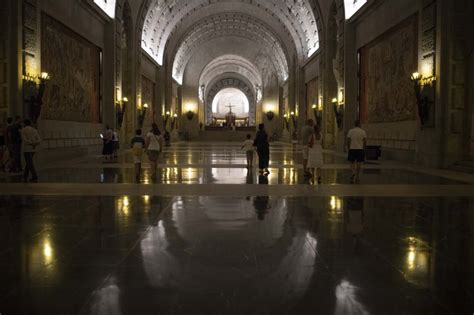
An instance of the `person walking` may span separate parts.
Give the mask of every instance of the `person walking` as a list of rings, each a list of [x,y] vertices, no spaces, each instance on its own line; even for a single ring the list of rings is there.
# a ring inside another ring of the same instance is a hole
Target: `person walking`
[[[152,174],[152,180],[156,180],[157,167],[157,163],[160,152],[161,153],[164,143],[163,138],[159,129],[156,123],[152,123],[152,130],[147,134],[146,141],[146,147],[149,160],[151,164]]]
[[[6,155],[7,148],[6,150],[5,133],[5,127],[3,124],[3,122],[0,122],[0,171],[3,172],[5,171],[5,158],[7,154]]]
[[[9,117],[7,119],[7,123],[4,129],[4,136],[5,146],[6,148],[5,153],[6,157],[4,157],[5,161],[5,171],[12,172],[14,167],[13,152],[13,150],[11,138],[11,133],[13,125],[13,118]]]
[[[31,121],[28,119],[24,119],[24,127],[21,131],[22,145],[22,149],[26,163],[23,178],[24,182],[28,182],[29,173],[31,172],[31,181],[35,183],[38,179],[35,167],[33,158],[36,152],[37,152],[37,148],[41,142],[41,139],[37,130],[31,126]]]
[[[105,160],[106,162],[112,159],[113,149],[113,132],[109,125],[106,125],[105,131],[103,135],[102,136],[103,142],[103,146],[102,155],[105,156]]]
[[[254,146],[254,142],[251,138],[251,135],[249,134],[245,137],[247,138],[244,142],[241,148],[242,149],[246,151],[247,165],[247,169],[250,170],[253,168],[253,162]]]
[[[308,156],[307,167],[311,174],[313,182],[317,179],[318,184],[321,184],[321,169],[324,164],[323,158],[323,154],[322,150],[323,140],[320,128],[317,124],[313,130],[312,136],[311,134],[308,144]]]
[[[348,159],[351,163],[351,171],[352,169],[351,182],[353,183],[358,182],[362,163],[363,163],[365,159],[365,155],[364,151],[366,144],[367,135],[365,131],[361,128],[361,124],[359,120],[356,120],[354,123],[355,127],[349,130],[347,137]]]
[[[116,161],[118,157],[118,151],[120,147],[118,134],[117,130],[112,129],[112,146],[113,150],[112,159]]]
[[[142,136],[142,131],[141,129],[137,129],[135,133],[135,137],[132,139],[131,144],[133,159],[133,160],[135,167],[135,176],[137,183],[139,180],[140,182],[142,157],[145,146],[145,140]]]
[[[307,120],[306,125],[302,128],[302,132],[303,158],[303,165],[304,173],[305,177],[308,177],[312,175],[307,166],[308,163],[309,145],[311,138],[314,132],[314,126],[313,128],[314,123],[312,119],[308,119],[310,120]]]
[[[254,146],[256,146],[259,160],[259,165],[260,173],[267,175],[270,173],[268,169],[269,164],[270,152],[269,148],[268,135],[265,130],[265,126],[262,122],[258,127],[259,130],[257,132],[256,137],[254,141]]]
[[[21,129],[22,131],[21,117],[16,115],[15,119],[15,123],[11,126],[9,137],[11,142],[12,154],[13,164],[12,168],[12,172],[18,173],[22,171],[21,150],[22,152],[22,142]]]

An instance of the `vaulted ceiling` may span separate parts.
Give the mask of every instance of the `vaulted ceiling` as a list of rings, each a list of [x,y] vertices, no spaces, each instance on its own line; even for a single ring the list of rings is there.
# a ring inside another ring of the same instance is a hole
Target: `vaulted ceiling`
[[[200,21],[206,17],[213,16],[211,21],[207,21],[207,28],[218,27],[217,21],[226,19],[231,14],[242,17],[225,26],[217,36],[221,36],[227,32],[239,36],[247,36],[257,28],[262,29],[259,33],[260,39],[269,47],[274,47],[278,53],[278,59],[283,54],[288,58],[294,51],[299,61],[303,61],[319,49],[319,36],[317,19],[308,0],[195,0],[191,1],[183,0],[151,0],[144,24],[142,35],[142,47],[159,65],[163,64],[167,49],[172,49],[176,52],[184,51],[188,48],[180,49],[172,46],[187,45],[190,34],[197,25],[204,26],[206,22]],[[219,19],[218,15],[227,16]]]

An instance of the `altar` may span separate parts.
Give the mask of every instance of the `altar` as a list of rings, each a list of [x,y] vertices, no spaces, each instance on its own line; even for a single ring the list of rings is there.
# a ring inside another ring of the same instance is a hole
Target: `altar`
[[[235,88],[225,88],[218,92],[211,102],[212,106],[207,107],[209,110],[206,115],[206,130],[217,130],[221,129],[230,130],[235,130],[243,128],[245,129],[253,126],[255,118],[250,119],[250,114],[255,112],[250,110],[250,104],[245,94],[241,91]],[[255,106],[252,103],[252,108]]]
[[[238,115],[232,111],[232,108],[237,107],[237,106],[229,104],[230,105],[224,106],[230,109],[229,110],[222,118],[222,115],[213,115],[211,124],[207,125],[210,127],[217,127],[219,128],[226,127],[231,129],[232,128],[249,127],[249,117],[243,117],[244,115]]]

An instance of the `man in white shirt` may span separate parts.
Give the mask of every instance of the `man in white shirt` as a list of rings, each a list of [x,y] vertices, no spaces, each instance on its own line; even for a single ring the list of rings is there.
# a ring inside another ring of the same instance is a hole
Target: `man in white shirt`
[[[365,159],[365,150],[367,135],[365,131],[361,127],[360,121],[356,119],[355,124],[355,128],[350,129],[347,136],[348,156],[348,160],[352,163],[351,167],[352,171],[351,182],[357,182],[359,179],[359,177],[361,166]]]
[[[34,164],[33,157],[41,141],[39,134],[37,130],[31,126],[31,121],[25,118],[24,123],[24,128],[21,129],[22,148],[26,164],[24,172],[24,181],[27,183],[30,171],[32,176],[31,181],[36,182],[38,178]]]

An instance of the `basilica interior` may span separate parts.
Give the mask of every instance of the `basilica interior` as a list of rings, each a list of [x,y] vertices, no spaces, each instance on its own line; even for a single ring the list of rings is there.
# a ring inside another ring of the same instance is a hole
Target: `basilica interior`
[[[0,315],[21,314],[468,314],[474,313],[474,19],[474,0],[1,0],[0,5],[0,221]],[[319,127],[323,162],[319,181],[307,177],[304,128],[310,120]],[[156,126],[164,137],[154,172],[151,155],[144,154],[141,173],[136,175],[137,154],[132,147],[139,128],[148,139]],[[253,140],[261,123],[269,140],[270,160],[267,173],[259,172],[257,151],[251,168],[242,144],[248,137]],[[357,121],[365,132],[365,159],[357,182],[348,159],[348,134]],[[108,129],[117,143],[112,160],[103,156]],[[10,133],[16,123],[22,135],[16,161]],[[26,150],[27,128],[37,131],[40,139]],[[34,157],[37,172],[29,182],[20,171],[29,170]]]

